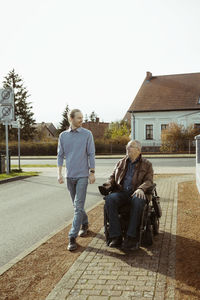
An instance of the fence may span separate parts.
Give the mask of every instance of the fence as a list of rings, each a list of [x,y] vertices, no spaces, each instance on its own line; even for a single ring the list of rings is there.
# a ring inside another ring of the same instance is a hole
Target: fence
[[[148,142],[142,142],[142,152],[146,152],[151,153],[149,152],[156,153],[183,153],[188,154],[195,153],[195,140],[190,139],[181,139],[183,140],[179,140],[172,142],[161,142],[153,141],[146,143]]]
[[[200,135],[199,135],[195,137],[196,141],[196,184],[199,192],[200,194]]]

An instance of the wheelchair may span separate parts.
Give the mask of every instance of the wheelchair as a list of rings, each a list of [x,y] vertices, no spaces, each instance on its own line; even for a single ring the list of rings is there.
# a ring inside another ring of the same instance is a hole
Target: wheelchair
[[[140,217],[140,223],[139,227],[137,231],[137,239],[138,241],[137,248],[141,247],[147,247],[152,245],[154,236],[159,235],[159,220],[162,215],[162,211],[160,205],[160,198],[157,194],[156,188],[156,184],[154,183],[151,189],[150,189],[145,193],[146,199],[146,203]],[[118,213],[119,218],[121,227],[122,235],[123,239],[126,237],[126,233],[128,229],[130,213],[130,206],[126,206],[119,208]],[[106,240],[107,246],[111,241],[109,234],[109,219],[106,210],[105,203],[104,206],[104,232]],[[99,187],[100,194],[103,194],[101,187]],[[105,200],[105,196],[103,199]]]

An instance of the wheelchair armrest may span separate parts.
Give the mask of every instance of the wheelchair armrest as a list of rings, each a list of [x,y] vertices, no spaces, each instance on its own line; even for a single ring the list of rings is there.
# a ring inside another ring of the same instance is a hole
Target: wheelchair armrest
[[[156,183],[153,183],[152,187],[148,188],[145,193],[146,194],[152,194],[154,191],[156,187]]]
[[[98,186],[99,191],[101,195],[106,196],[111,193],[113,192],[113,187],[111,185],[107,185],[106,183],[100,186]]]
[[[148,193],[147,195],[145,192],[145,196],[148,204],[149,203],[150,203],[152,199],[152,193]]]
[[[101,194],[101,195],[105,196],[109,194],[111,190],[111,188],[108,188],[108,189],[103,186],[98,186],[99,191]]]

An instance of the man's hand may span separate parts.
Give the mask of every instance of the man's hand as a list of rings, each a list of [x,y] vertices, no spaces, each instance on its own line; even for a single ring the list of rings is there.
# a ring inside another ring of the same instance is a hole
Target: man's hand
[[[137,189],[133,194],[132,196],[136,195],[135,196],[137,197],[145,200],[145,194],[143,190],[141,189]]]
[[[92,184],[95,182],[95,177],[94,173],[90,173],[89,178],[89,183]]]
[[[103,183],[103,186],[107,189],[111,188],[111,184],[106,182],[107,183]]]
[[[63,184],[64,183],[64,179],[62,175],[60,175],[59,174],[58,179],[59,184]]]

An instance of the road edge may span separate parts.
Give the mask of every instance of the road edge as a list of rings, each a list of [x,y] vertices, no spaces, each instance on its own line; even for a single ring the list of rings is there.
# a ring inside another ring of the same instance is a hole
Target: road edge
[[[0,184],[4,184],[10,182],[21,180],[32,177],[37,176],[39,175],[25,175],[23,176],[18,176],[5,179],[1,180],[0,179]]]

